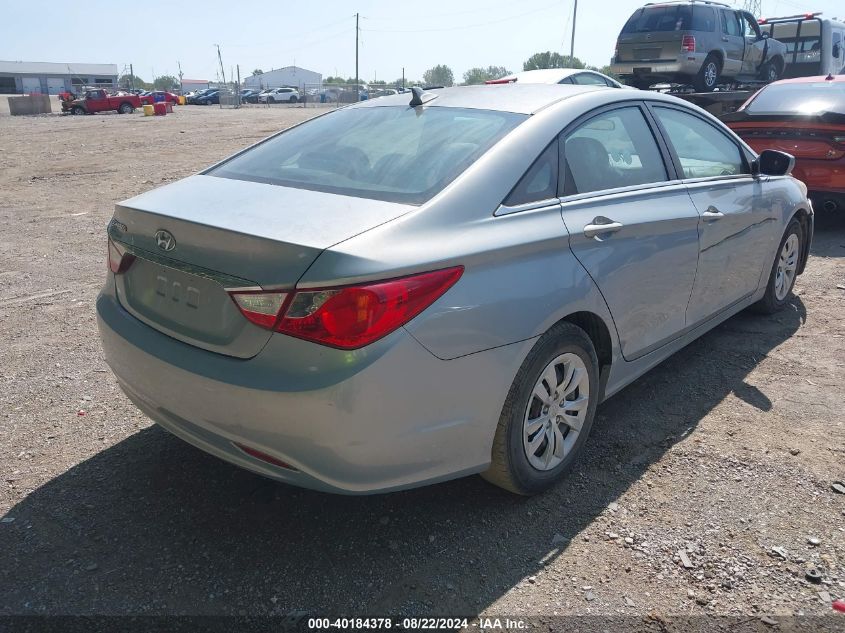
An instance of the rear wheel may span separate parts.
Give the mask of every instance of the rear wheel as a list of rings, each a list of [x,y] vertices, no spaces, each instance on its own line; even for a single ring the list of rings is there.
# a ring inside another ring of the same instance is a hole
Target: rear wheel
[[[121,114],[128,114],[133,113],[134,109],[131,104],[127,103],[122,103],[119,107],[118,112]]]
[[[780,243],[767,284],[765,295],[754,306],[755,311],[765,314],[772,314],[780,310],[788,303],[796,278],[798,268],[802,253],[803,233],[801,225],[797,220],[793,219],[788,226]]]
[[[701,92],[712,92],[718,84],[721,68],[718,58],[711,53],[705,60],[694,80],[694,85],[695,89]]]
[[[517,494],[528,495],[539,493],[559,481],[570,468],[587,439],[594,417],[598,396],[598,362],[592,342],[583,330],[571,323],[561,323],[545,334],[536,344],[517,373],[502,411],[493,443],[491,465],[482,475],[487,481]]]

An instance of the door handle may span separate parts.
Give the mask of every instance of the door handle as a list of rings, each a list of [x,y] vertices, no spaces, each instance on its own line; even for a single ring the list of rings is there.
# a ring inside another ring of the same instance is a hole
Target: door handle
[[[724,213],[711,208],[701,214],[703,218],[708,221],[713,221],[718,220],[726,216]]]
[[[725,36],[722,36],[721,40],[724,42],[728,42],[729,40],[729,38]]]
[[[624,225],[620,222],[610,221],[603,223],[596,223],[601,218],[595,218],[592,223],[585,226],[584,229],[584,235],[589,238],[592,238],[605,233],[614,233],[622,229]]]

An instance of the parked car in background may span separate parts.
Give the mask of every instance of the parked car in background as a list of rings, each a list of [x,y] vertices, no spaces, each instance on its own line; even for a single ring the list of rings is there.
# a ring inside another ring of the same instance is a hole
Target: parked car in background
[[[258,103],[258,97],[260,93],[258,90],[248,89],[243,89],[240,94],[241,101],[247,103]]]
[[[82,98],[65,100],[62,101],[62,111],[77,115],[109,111],[116,111],[121,114],[129,114],[142,105],[139,97],[130,93],[123,93],[116,95],[110,95],[105,89],[93,89],[85,92]]]
[[[220,95],[219,90],[215,89],[211,91],[199,96],[195,97],[194,102],[197,105],[203,105],[220,104]]]
[[[838,74],[845,70],[845,22],[821,17],[822,13],[808,13],[804,14],[775,18],[766,18],[759,21],[762,33],[783,42],[787,48],[786,58],[787,64],[784,78]]]
[[[198,100],[214,92],[217,92],[217,89],[212,88],[209,88],[198,91],[186,99],[187,104],[197,104]]]
[[[166,91],[151,91],[140,97],[141,103],[145,105],[161,102],[167,102],[175,104],[178,103],[178,96],[172,92]]]
[[[259,101],[265,103],[297,103],[300,99],[300,95],[297,89],[289,87],[280,87],[259,95]]]
[[[540,492],[561,480],[585,445],[599,403],[693,340],[749,305],[769,314],[785,307],[809,253],[814,221],[804,186],[789,175],[792,157],[770,149],[757,156],[720,122],[692,105],[663,94],[579,86],[519,85],[463,87],[384,97],[339,109],[283,131],[194,176],[119,203],[108,229],[109,272],[96,304],[104,354],[122,389],[145,414],[184,440],[242,467],[291,484],[335,492],[360,493],[394,490],[476,473],[520,495]]]
[[[622,84],[614,79],[597,71],[582,69],[560,68],[562,69],[543,69],[527,71],[512,74],[498,79],[486,81],[485,84],[500,84],[513,83],[528,84],[532,83],[547,84],[567,84],[584,85],[605,86],[617,88],[624,88]]]
[[[701,0],[647,4],[636,10],[623,27],[618,39],[611,65],[612,72],[628,84],[644,89],[658,83],[692,84],[698,91],[709,92],[722,83],[736,81],[774,81],[783,75],[787,63],[786,46],[761,31],[756,18],[748,12],[719,3]]]
[[[773,83],[760,90],[736,112],[721,116],[722,120],[757,152],[772,149],[787,152],[795,157],[794,176],[805,183],[816,208],[830,212],[845,211],[845,75],[829,75],[784,80]]]

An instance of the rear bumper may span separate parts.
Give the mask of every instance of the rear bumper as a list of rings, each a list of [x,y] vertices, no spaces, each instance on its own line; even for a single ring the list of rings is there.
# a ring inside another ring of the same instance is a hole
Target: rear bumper
[[[839,160],[822,160],[798,158],[793,171],[793,176],[805,183],[809,191],[819,193],[845,194],[845,159]]]
[[[685,77],[692,77],[698,73],[705,58],[704,54],[692,53],[674,60],[654,60],[615,62],[611,64],[611,71],[625,79],[652,79],[656,81],[663,80],[668,81],[678,76]]]
[[[128,397],[150,418],[183,439],[205,451],[257,473],[295,485],[326,491],[353,494],[389,491],[444,480],[484,470],[489,465],[493,435],[511,380],[534,341],[527,341],[448,361],[437,359],[402,328],[365,349],[349,352],[331,349],[282,335],[273,335],[264,350],[252,359],[241,360],[206,351],[174,340],[134,318],[118,304],[111,279],[97,300],[98,324],[106,359]],[[264,452],[294,467],[295,471],[268,464],[242,452],[234,441]]]

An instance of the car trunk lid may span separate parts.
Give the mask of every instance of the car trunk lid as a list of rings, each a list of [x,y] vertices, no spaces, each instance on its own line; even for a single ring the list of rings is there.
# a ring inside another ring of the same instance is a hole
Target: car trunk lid
[[[152,191],[117,205],[108,233],[119,248],[135,258],[125,271],[115,275],[119,300],[125,309],[148,325],[186,343],[239,358],[249,358],[258,353],[272,334],[245,319],[226,290],[237,288],[290,289],[324,249],[412,210],[413,206],[201,175]]]

